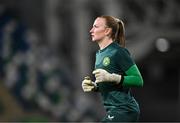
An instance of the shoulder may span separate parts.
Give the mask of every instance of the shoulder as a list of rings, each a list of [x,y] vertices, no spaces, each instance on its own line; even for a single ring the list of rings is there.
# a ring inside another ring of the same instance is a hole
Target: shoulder
[[[115,56],[122,60],[123,59],[127,61],[131,61],[130,60],[132,61],[133,60],[130,53],[127,48],[122,47],[117,44],[116,49],[116,51]]]
[[[122,55],[126,55],[130,56],[131,55],[127,48],[121,47],[121,46],[117,44],[115,45],[116,49],[116,54],[121,56]]]

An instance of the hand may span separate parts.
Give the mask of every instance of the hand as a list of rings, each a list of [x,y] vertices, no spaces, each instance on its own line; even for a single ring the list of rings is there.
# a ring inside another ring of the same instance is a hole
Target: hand
[[[116,74],[112,73],[112,74],[107,72],[106,70],[102,69],[97,69],[93,71],[93,75],[94,73],[95,75],[96,80],[95,83],[104,82],[115,82],[116,84],[120,83],[121,79],[121,75]]]
[[[96,90],[97,86],[96,83],[95,83],[91,80],[89,76],[87,76],[87,78],[86,76],[82,82],[82,87],[84,92],[88,92]]]

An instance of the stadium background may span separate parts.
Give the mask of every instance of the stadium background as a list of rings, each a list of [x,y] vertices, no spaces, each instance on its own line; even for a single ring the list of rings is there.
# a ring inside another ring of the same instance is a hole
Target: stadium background
[[[100,15],[111,15],[120,18],[125,22],[127,42],[127,46],[138,65],[144,79],[144,88],[133,89],[134,95],[140,103],[141,109],[141,116],[140,121],[180,121],[180,28],[180,0],[117,0],[74,0],[1,0],[0,3],[0,121],[73,121],[80,122],[93,121],[91,122],[99,121],[105,113],[100,101],[99,94],[95,93],[84,93],[81,88],[81,82],[84,76],[91,73],[93,69],[95,52],[98,48],[96,44],[92,43],[89,35],[89,31],[95,18]]]

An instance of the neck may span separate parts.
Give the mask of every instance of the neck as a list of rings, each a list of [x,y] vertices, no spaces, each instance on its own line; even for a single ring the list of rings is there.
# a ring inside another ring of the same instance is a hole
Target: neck
[[[105,39],[100,41],[99,40],[98,44],[100,48],[101,51],[103,49],[113,42],[112,39]]]

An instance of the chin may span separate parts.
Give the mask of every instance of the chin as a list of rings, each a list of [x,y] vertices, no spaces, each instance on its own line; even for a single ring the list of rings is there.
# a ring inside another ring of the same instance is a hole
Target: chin
[[[97,40],[93,40],[92,38],[92,42],[97,42]]]
[[[92,40],[91,38],[92,42],[95,42],[96,40],[92,38]]]

